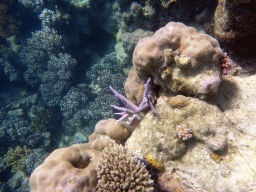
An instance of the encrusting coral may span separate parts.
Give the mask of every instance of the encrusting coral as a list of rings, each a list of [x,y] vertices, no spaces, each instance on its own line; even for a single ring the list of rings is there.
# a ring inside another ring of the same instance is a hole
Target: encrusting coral
[[[157,171],[162,172],[163,171],[165,167],[164,164],[163,164],[160,162],[156,160],[155,159],[153,156],[154,155],[149,154],[146,156],[146,160],[148,164],[149,164],[157,170]]]
[[[102,155],[102,160],[100,160],[100,164],[98,165],[97,170],[98,184],[95,190],[96,192],[111,191],[146,191],[144,192],[154,191],[154,181],[152,180],[150,175],[146,168],[144,163],[131,154],[126,148],[120,145],[115,144],[111,144],[111,145],[103,150]]]

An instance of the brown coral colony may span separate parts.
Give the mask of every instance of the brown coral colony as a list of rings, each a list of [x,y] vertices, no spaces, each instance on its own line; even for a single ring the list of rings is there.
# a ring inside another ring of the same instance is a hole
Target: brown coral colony
[[[102,159],[99,164],[97,170],[98,184],[95,190],[100,192],[111,191],[154,191],[154,181],[152,180],[150,175],[146,169],[144,163],[139,160],[129,152],[126,148],[116,144],[112,145],[111,143],[110,147],[106,148],[102,153]]]

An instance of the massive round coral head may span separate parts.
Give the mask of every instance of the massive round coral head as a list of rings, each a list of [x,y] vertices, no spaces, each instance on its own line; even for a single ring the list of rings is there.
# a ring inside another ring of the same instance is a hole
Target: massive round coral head
[[[178,22],[170,22],[165,26],[156,31],[153,36],[144,38],[140,40],[135,48],[133,55],[133,65],[137,74],[142,77],[145,76],[152,76],[154,83],[159,85],[164,89],[169,89],[174,92],[178,92],[195,95],[200,94],[209,94],[217,91],[221,78],[220,60],[223,54],[218,42],[216,39],[206,34],[199,33],[195,28],[187,26]],[[218,81],[209,81],[205,82],[205,80],[210,78],[213,79],[218,79]]]

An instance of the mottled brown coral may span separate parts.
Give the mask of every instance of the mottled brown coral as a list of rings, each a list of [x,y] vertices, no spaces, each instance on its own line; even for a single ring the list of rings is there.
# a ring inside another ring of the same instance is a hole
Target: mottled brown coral
[[[112,139],[118,142],[120,142],[128,138],[131,132],[130,126],[122,121],[115,125],[115,124],[117,120],[111,118],[106,120],[101,120],[96,124],[95,129],[95,133],[97,134],[110,136],[109,137]]]
[[[146,169],[144,163],[139,160],[134,156],[124,147],[120,145],[114,144],[107,148],[102,152],[102,160],[99,165],[97,169],[97,176],[99,180],[95,191],[103,192],[104,191],[113,191],[111,192],[118,191],[154,191],[154,182],[151,178],[150,174]]]
[[[23,171],[24,171],[25,167],[25,157],[31,153],[31,150],[27,148],[27,146],[22,147],[18,146],[14,149],[10,147],[9,148],[6,154],[4,155],[2,167],[4,168],[4,171],[7,167],[11,167],[11,172],[14,173],[18,171],[18,170]]]
[[[133,68],[132,70],[130,70],[128,78],[126,81],[125,86],[125,90],[127,98],[135,104],[138,105],[142,102],[144,91],[144,84],[146,83],[147,79],[145,78],[141,79]]]
[[[67,148],[57,149],[46,159],[44,163],[37,168],[32,174],[30,178],[31,192],[59,191],[62,192],[68,191],[71,192],[86,192],[93,191],[97,184],[96,167],[98,165],[101,154],[101,150],[107,145],[109,145],[109,142],[104,142],[100,140],[95,140],[94,142],[102,143],[105,145],[92,145],[91,143],[81,144],[77,144]]]
[[[133,64],[138,78],[152,77],[154,83],[160,86],[165,91],[171,91],[177,93],[202,96],[216,93],[220,84],[221,79],[220,60],[223,53],[216,39],[208,35],[200,33],[194,28],[190,27],[178,22],[171,22],[161,28],[151,37],[147,37],[140,39],[133,53]],[[130,73],[127,82],[134,78],[129,77],[135,74],[134,73]],[[130,86],[130,93],[132,89],[137,89],[136,84],[134,86]]]

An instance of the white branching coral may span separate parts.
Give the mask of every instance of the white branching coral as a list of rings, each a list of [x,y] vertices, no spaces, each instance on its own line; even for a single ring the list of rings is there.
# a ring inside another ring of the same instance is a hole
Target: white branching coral
[[[145,164],[130,153],[126,148],[121,145],[115,144],[111,144],[109,147],[105,148],[102,154],[102,160],[100,160],[100,164],[98,165],[97,170],[98,184],[95,190],[97,192],[110,191],[114,192],[115,191],[154,191],[154,182],[151,178],[149,173],[145,167]]]
[[[179,138],[185,141],[186,140],[190,139],[193,135],[192,136],[192,131],[187,125],[183,124],[180,124],[176,126],[176,128],[177,134]]]

